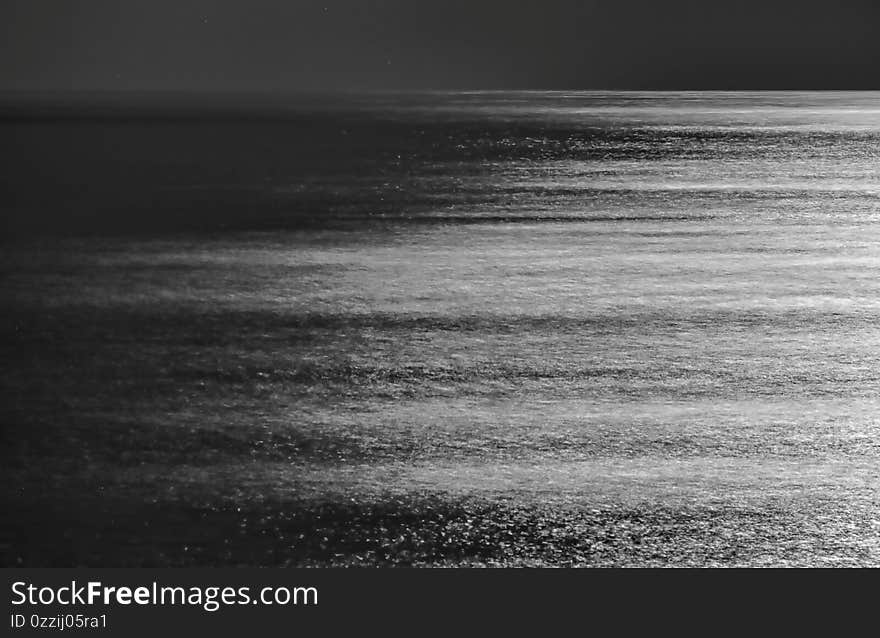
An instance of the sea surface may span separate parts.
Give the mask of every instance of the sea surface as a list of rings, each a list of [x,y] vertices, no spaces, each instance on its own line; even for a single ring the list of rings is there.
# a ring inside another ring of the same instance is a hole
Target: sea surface
[[[0,251],[0,404],[4,522],[0,528],[0,560],[9,565],[780,565],[879,565],[880,561],[880,93],[427,92],[317,95],[5,95],[0,100],[0,202],[5,230]]]

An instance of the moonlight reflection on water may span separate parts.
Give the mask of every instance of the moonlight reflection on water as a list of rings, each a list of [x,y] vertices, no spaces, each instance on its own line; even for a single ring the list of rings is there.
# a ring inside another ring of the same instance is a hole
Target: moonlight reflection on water
[[[42,161],[11,163],[10,225],[17,232],[3,256],[3,420],[8,424],[3,469],[9,519],[4,563],[129,565],[133,564],[876,565],[880,556],[878,515],[880,268],[880,96],[870,93],[639,94],[535,92],[366,96],[331,104],[267,105],[253,118],[233,104],[205,118],[184,117],[185,104],[162,119],[134,118],[126,111],[24,122],[6,117],[0,126]],[[41,190],[49,163],[56,171],[52,189]],[[104,145],[81,150],[98,133]]]

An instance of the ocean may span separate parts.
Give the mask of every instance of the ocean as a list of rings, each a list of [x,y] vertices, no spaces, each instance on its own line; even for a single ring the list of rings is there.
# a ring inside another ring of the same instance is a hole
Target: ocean
[[[880,557],[880,92],[426,92],[308,95],[6,95],[0,106],[3,219],[0,339],[3,506],[10,513],[0,530],[0,560],[6,565],[491,565],[655,566],[878,565]]]

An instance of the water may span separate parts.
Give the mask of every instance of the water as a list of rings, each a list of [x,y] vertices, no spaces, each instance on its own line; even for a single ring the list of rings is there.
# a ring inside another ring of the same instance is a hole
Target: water
[[[3,252],[3,386],[9,508],[20,513],[6,559],[36,564],[394,563],[439,564],[872,564],[880,557],[878,510],[880,307],[880,93],[471,93],[212,100],[154,99],[154,104],[88,99],[62,105],[43,99],[36,119],[14,104],[2,111],[5,222],[10,231]],[[115,525],[103,543],[69,503]],[[65,543],[44,531],[35,503],[62,523]]]

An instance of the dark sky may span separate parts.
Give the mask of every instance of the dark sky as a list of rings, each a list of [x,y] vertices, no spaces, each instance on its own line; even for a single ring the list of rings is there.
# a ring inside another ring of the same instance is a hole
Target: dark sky
[[[693,89],[880,88],[880,32],[874,0],[803,2],[688,0],[641,2],[622,0],[506,0],[288,0],[3,0],[0,5],[0,90],[268,90],[386,88],[689,88]]]

